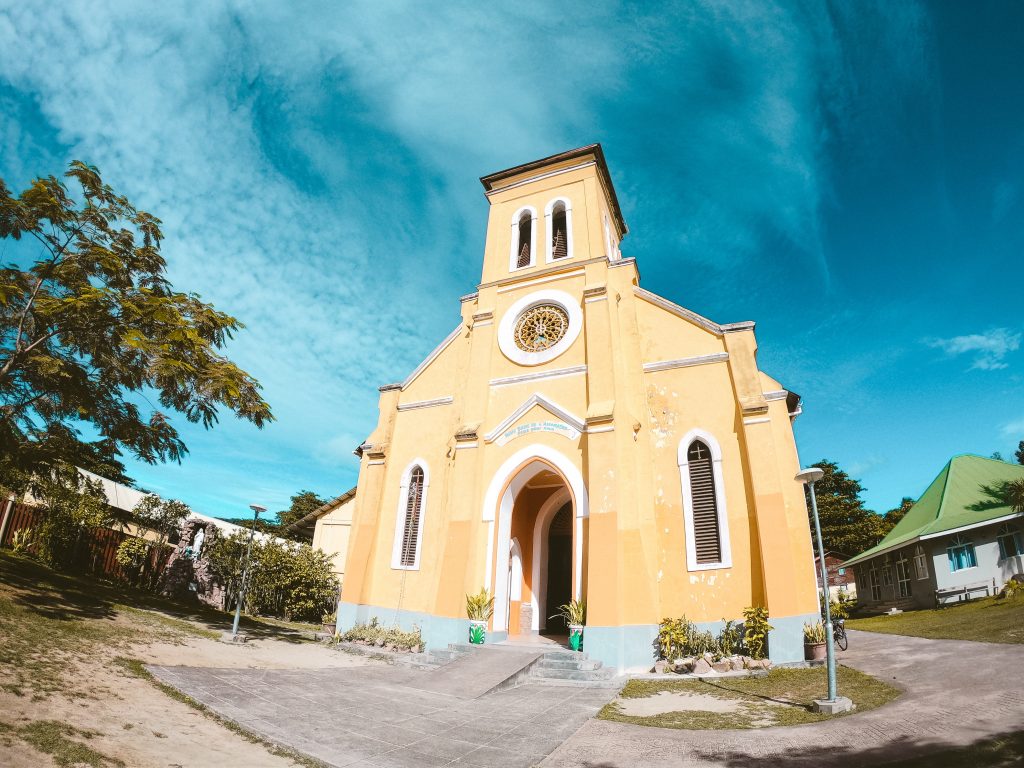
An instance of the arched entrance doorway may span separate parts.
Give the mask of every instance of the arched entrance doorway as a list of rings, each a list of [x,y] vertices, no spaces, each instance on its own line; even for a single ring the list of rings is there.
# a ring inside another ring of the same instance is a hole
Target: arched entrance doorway
[[[492,634],[537,634],[545,632],[564,634],[564,625],[548,619],[559,606],[583,594],[583,557],[585,546],[584,519],[588,509],[586,492],[580,471],[558,452],[541,445],[535,445],[518,452],[506,462],[492,480],[485,500],[484,519],[490,522],[486,582],[495,598]]]

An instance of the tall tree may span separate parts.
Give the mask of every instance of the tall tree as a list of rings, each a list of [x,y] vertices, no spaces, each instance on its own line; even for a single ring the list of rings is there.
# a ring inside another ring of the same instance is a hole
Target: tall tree
[[[283,527],[289,525],[325,504],[327,500],[320,497],[313,491],[303,490],[291,497],[291,503],[290,507],[277,513],[279,524]]]
[[[1021,440],[1015,453],[1015,457],[1018,464],[1024,465],[1024,440]]]
[[[99,170],[75,160],[64,175],[78,184],[75,196],[57,177],[38,178],[16,198],[0,179],[0,238],[32,240],[39,254],[34,262],[23,258],[0,265],[0,484],[14,486],[63,461],[125,480],[119,456],[124,449],[148,463],[180,459],[188,451],[169,417],[171,410],[210,429],[221,406],[260,427],[272,419],[270,408],[261,396],[259,383],[219,352],[242,323],[190,294],[176,292],[166,279],[159,219],[137,208],[102,181]],[[24,257],[30,251],[23,247],[6,251]],[[159,401],[160,408],[149,404],[149,397]]]
[[[824,546],[827,550],[853,556],[877,544],[886,533],[885,523],[881,516],[865,508],[859,495],[865,490],[858,481],[851,478],[833,462],[823,460],[812,465],[825,471],[823,477],[815,485],[816,496]]]
[[[909,497],[903,497],[899,505],[895,508],[889,510],[883,515],[884,529],[886,534],[894,528],[905,516],[909,510],[913,507],[915,500]]]

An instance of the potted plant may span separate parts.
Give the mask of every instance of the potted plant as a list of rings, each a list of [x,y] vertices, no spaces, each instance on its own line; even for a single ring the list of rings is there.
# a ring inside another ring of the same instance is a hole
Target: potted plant
[[[805,657],[808,660],[815,661],[824,660],[827,654],[826,645],[826,635],[824,625],[820,619],[816,622],[812,623],[805,623],[803,629],[804,635]]]
[[[556,614],[549,618],[561,617],[568,626],[569,636],[569,647],[576,652],[582,650],[584,629],[586,617],[586,602],[584,598],[578,600],[572,600],[567,604],[560,606]]]
[[[466,594],[466,609],[469,620],[469,643],[474,644],[485,644],[487,624],[493,613],[493,606],[494,598],[490,597],[486,588],[481,588],[480,592],[475,595]]]
[[[337,611],[330,613],[324,613],[322,616],[322,632],[333,635],[336,634],[337,624]]]

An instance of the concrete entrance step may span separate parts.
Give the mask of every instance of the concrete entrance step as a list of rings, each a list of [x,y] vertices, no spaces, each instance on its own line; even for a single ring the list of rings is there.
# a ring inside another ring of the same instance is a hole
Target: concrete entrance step
[[[455,654],[455,658],[442,666],[428,671],[409,682],[408,686],[422,690],[450,695],[462,699],[474,699],[487,693],[521,684],[528,677],[530,669],[544,654],[540,651],[502,648],[498,649],[493,646],[478,646],[454,644],[450,648]]]
[[[589,659],[585,652],[556,651],[547,653],[532,667],[530,676],[532,681],[547,684],[565,684],[589,687],[616,687],[622,682],[617,680],[614,670],[603,667],[602,661]]]

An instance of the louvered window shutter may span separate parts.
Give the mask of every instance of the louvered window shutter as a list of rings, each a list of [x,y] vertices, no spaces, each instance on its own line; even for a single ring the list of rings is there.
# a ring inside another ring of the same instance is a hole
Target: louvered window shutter
[[[530,265],[531,259],[531,241],[532,219],[528,213],[524,213],[519,223],[519,250],[517,260],[517,267],[522,268]]]
[[[706,444],[695,440],[690,446],[687,454],[690,485],[693,508],[692,513],[697,564],[721,562],[721,547],[716,494],[711,453]]]
[[[424,474],[422,469],[418,466],[413,469],[410,477],[407,495],[407,501],[403,532],[401,554],[401,566],[415,566],[416,556],[416,548],[419,530],[421,509],[424,485]]]
[[[564,209],[554,213],[552,225],[553,232],[552,243],[552,258],[555,259],[565,258],[568,254],[567,250],[566,215]]]

